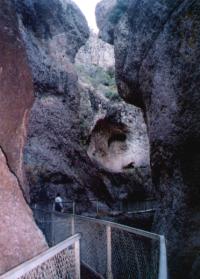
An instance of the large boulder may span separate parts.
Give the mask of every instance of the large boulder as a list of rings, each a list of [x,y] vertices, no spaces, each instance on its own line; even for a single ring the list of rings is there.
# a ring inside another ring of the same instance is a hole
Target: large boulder
[[[154,186],[161,204],[157,214],[154,227],[157,232],[165,234],[167,239],[170,271],[173,278],[199,278],[200,263],[199,254],[200,247],[199,238],[200,219],[199,212],[200,187],[199,183],[200,179],[198,168],[200,163],[200,100],[199,96],[200,70],[199,62],[200,52],[200,1],[167,1],[155,0],[145,1],[129,0],[122,12],[120,0],[112,9],[112,14],[118,15],[115,22],[115,26],[108,30],[101,32],[101,36],[106,40],[108,31],[113,38],[115,49],[117,82],[120,95],[128,102],[142,108],[148,128],[151,154],[151,163]],[[106,16],[107,27],[110,23],[110,16]],[[105,6],[104,0],[99,6]]]
[[[33,88],[30,70],[27,64],[27,60],[25,50],[20,35],[14,7],[11,1],[5,0],[0,0],[1,7],[0,12],[0,148],[0,175],[1,179],[0,184],[0,216],[1,220],[0,239],[1,254],[0,261],[0,274],[25,261],[35,256],[47,248],[44,237],[36,226],[33,219],[32,214],[25,201],[22,189],[22,187],[25,195],[28,191],[23,169],[23,149],[25,141],[27,126],[29,112],[33,102]]]

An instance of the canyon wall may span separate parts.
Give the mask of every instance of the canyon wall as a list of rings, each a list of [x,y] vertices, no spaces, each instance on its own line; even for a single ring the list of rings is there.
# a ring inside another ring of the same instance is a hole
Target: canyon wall
[[[155,231],[165,235],[167,239],[168,257],[171,278],[199,278],[200,262],[199,253],[200,249],[199,236],[200,215],[199,211],[200,187],[199,183],[200,147],[200,103],[199,92],[200,70],[199,62],[200,52],[200,5],[199,1],[161,1],[157,0],[143,1],[136,0],[114,1],[111,6],[109,1],[104,0],[97,6],[96,13],[100,29],[100,36],[105,40],[114,44],[116,64],[116,77],[119,93],[127,102],[142,108],[147,125],[150,144],[150,156],[153,181],[153,185],[160,203],[154,223]]]
[[[85,66],[88,65],[95,65],[105,69],[113,68],[115,63],[114,56],[114,47],[109,44],[99,39],[97,34],[91,31],[90,36],[85,45],[81,47],[76,56],[76,64],[81,64]]]
[[[115,178],[107,169],[103,169],[90,158],[87,153],[87,144],[83,143],[83,132],[85,142],[89,138],[93,123],[85,120],[84,113],[87,119],[95,117],[93,106],[97,107],[102,103],[97,101],[98,97],[92,97],[90,89],[83,89],[81,82],[77,75],[74,63],[76,54],[79,48],[84,45],[89,37],[89,30],[85,19],[76,5],[71,1],[66,1],[55,0],[50,3],[46,0],[42,1],[37,0],[29,1],[23,0],[16,3],[20,31],[25,44],[29,63],[33,77],[35,101],[30,114],[28,137],[24,152],[24,166],[30,190],[31,203],[47,203],[53,201],[57,192],[61,194],[65,201],[76,201],[81,211],[93,210],[96,205],[94,200],[98,199],[107,207],[114,205],[120,198],[120,194],[126,187],[126,194],[136,190],[142,192],[141,175],[118,173]],[[89,96],[93,99],[93,104],[85,105]],[[147,169],[145,175],[149,181],[150,176]],[[129,184],[136,185],[130,190]],[[108,59],[104,57],[102,64]]]
[[[122,199],[128,200],[132,199],[136,200],[140,198],[143,199],[149,195],[153,195],[151,185],[151,177],[149,155],[149,144],[147,134],[146,126],[140,109],[127,104],[119,96],[117,91],[115,79],[114,58],[114,47],[98,38],[96,34],[91,34],[89,39],[76,55],[75,64],[78,73],[80,88],[80,103],[79,116],[81,121],[80,130],[81,145],[87,150],[87,153],[94,165],[99,168],[99,173],[104,170],[107,177],[104,181],[112,179],[110,183],[113,187],[107,186],[112,192],[116,192],[116,188],[118,188],[117,193],[113,196],[116,202]],[[116,179],[118,182],[116,186]]]
[[[1,252],[0,263],[0,274],[36,255],[47,248],[43,235],[35,225],[31,211],[25,201],[23,194],[28,193],[26,182],[23,170],[23,149],[26,136],[28,116],[33,102],[33,88],[31,74],[27,61],[25,50],[19,32],[14,6],[12,2],[7,0],[0,0],[1,7],[0,12],[0,178],[0,218],[1,222],[0,229],[0,248]]]

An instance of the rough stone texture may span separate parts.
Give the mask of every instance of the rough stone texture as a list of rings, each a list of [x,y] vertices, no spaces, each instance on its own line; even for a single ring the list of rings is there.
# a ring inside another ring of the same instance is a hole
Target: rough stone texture
[[[82,126],[85,122],[83,116],[84,109],[88,118],[94,117],[93,109],[89,113],[90,107],[83,107],[82,89],[78,84],[78,77],[73,66],[74,56],[79,47],[84,44],[89,36],[89,30],[85,20],[76,6],[70,1],[63,1],[55,0],[50,2],[46,0],[24,1],[16,2],[21,33],[26,46],[29,63],[33,74],[36,99],[31,112],[29,125],[28,140],[25,149],[24,164],[30,188],[31,202],[37,202],[54,200],[56,192],[60,192],[66,201],[75,200],[80,203],[80,210],[86,211],[93,208],[97,205],[89,200],[98,199],[108,206],[114,205],[119,199],[135,192],[143,192],[140,174],[128,174],[118,174],[114,177],[108,172],[95,165],[87,155],[85,146],[82,142]],[[94,107],[98,106],[94,98]],[[131,190],[129,185],[136,185]],[[147,170],[148,181],[150,175]]]
[[[0,174],[1,178],[0,187],[0,203],[1,207],[0,214],[1,223],[0,236],[0,247],[1,251],[0,266],[0,274],[1,274],[21,263],[37,255],[43,251],[47,248],[46,243],[44,237],[35,224],[31,211],[26,203],[24,199],[18,183],[17,179],[14,175],[9,169],[4,155],[0,149]]]
[[[29,68],[27,66],[27,61],[24,49],[22,45],[18,29],[16,18],[13,12],[10,1],[9,0],[6,6],[5,1],[1,1],[0,22],[0,36],[1,40],[0,47],[0,120],[0,145],[6,154],[10,168],[18,177],[22,186],[24,185],[24,177],[22,165],[23,161],[23,149],[26,132],[26,126],[28,113],[33,103],[33,89],[31,76]]]
[[[136,108],[134,110],[131,106],[127,106],[123,102],[116,104],[111,103],[103,104],[101,103],[102,108],[96,113],[94,120],[94,124],[91,128],[90,139],[90,143],[88,149],[88,154],[92,160],[97,161],[103,167],[112,172],[121,172],[137,168],[141,169],[145,168],[149,169],[150,165],[149,158],[149,145],[146,128],[140,109]]]
[[[102,0],[96,7],[96,18],[97,24],[99,28],[99,35],[100,39],[101,37],[105,39],[105,41],[109,43],[113,42],[113,29],[115,25],[113,21],[107,20],[110,16],[112,12],[112,11],[115,6],[117,2],[116,0],[112,0],[108,1],[106,0]],[[106,35],[106,39],[105,37]]]
[[[37,202],[53,200],[57,192],[60,192],[65,201],[70,201],[75,200],[80,203],[80,209],[86,211],[94,205],[89,200],[98,199],[109,205],[115,202],[115,193],[109,185],[112,185],[111,178],[104,181],[104,174],[100,173],[98,169],[90,160],[86,152],[80,143],[80,127],[81,119],[79,119],[80,103],[80,92],[78,84],[78,77],[71,62],[74,60],[74,54],[70,50],[78,49],[80,44],[84,44],[89,36],[89,30],[84,18],[74,4],[70,1],[40,1],[21,1],[17,3],[17,7],[21,31],[26,47],[29,61],[32,71],[34,79],[34,88],[36,99],[32,109],[30,117],[28,139],[25,150],[24,164],[30,188],[30,192],[31,202]],[[70,43],[61,45],[57,38],[61,37],[64,42],[68,40],[70,29],[73,34],[78,37],[76,46]],[[58,19],[60,14],[63,15],[61,25]],[[35,15],[31,21],[27,15]],[[62,55],[60,55],[60,47],[62,50]],[[40,13],[45,9],[45,13]]]
[[[135,201],[142,194],[144,199],[151,191],[151,180],[149,156],[149,145],[146,128],[141,110],[128,105],[118,96],[115,82],[114,59],[114,55],[111,60],[108,56],[113,55],[112,47],[101,40],[97,40],[96,35],[92,35],[86,45],[81,48],[76,57],[76,67],[78,71],[80,87],[80,107],[79,111],[81,144],[86,148],[88,156],[96,166],[107,173],[109,183],[113,187],[107,186],[109,191],[119,193],[114,195],[116,202],[124,197],[126,200],[134,196]],[[116,185],[116,178],[119,180]],[[108,176],[109,172],[113,175]],[[120,181],[120,175],[123,177]],[[98,52],[98,55],[93,55]]]
[[[89,146],[87,152],[92,161],[109,171],[114,172],[121,172],[137,168],[145,168],[149,169],[150,164],[149,159],[149,146],[146,128],[142,115],[141,109],[129,106],[120,98],[112,98],[118,96],[116,88],[114,65],[114,50],[112,46],[99,39],[96,34],[91,34],[89,39],[85,45],[77,53],[75,61],[79,76],[79,81],[81,89],[79,118],[81,119],[81,127],[82,138],[87,139],[89,134]],[[147,172],[145,169],[145,176]]]
[[[141,110],[127,105],[122,101],[115,102],[104,98],[95,90],[91,88],[88,89],[85,85],[81,87],[81,95],[79,116],[81,120],[80,131],[81,144],[85,147],[89,156],[93,163],[98,169],[98,173],[112,197],[114,203],[120,200],[127,200],[131,199],[136,200],[139,198],[144,199],[148,196],[152,196],[151,177],[149,158],[149,145],[146,128],[142,115]]]
[[[32,82],[29,67],[28,69],[26,58],[25,51],[19,34],[17,20],[12,2],[7,0],[0,0],[0,11],[0,147],[0,175],[1,179],[0,184],[0,218],[1,222],[0,229],[0,248],[1,252],[0,263],[0,274],[40,253],[47,247],[43,236],[35,224],[31,212],[24,199],[20,186],[24,188],[24,193],[28,190],[25,184],[22,162],[23,162],[23,149],[26,133],[26,125],[30,108],[33,102]]]
[[[29,61],[32,71],[34,79],[34,90],[37,97],[31,112],[30,118],[28,138],[27,144],[25,148],[25,158],[24,163],[30,187],[31,202],[54,199],[56,192],[59,191],[65,196],[72,200],[87,191],[85,185],[89,179],[92,167],[88,158],[84,151],[80,148],[79,141],[79,119],[78,115],[79,105],[79,97],[78,78],[73,66],[71,63],[74,59],[75,54],[79,47],[84,44],[89,36],[89,30],[85,19],[79,10],[72,1],[62,1],[56,0],[50,1],[23,1],[17,2],[17,8],[21,31],[26,47]]]
[[[199,1],[158,1],[144,1],[130,0],[126,10],[121,14],[112,30],[102,30],[101,36],[107,41],[107,32],[111,32],[114,39],[116,62],[116,73],[118,88],[121,96],[127,101],[143,109],[148,128],[151,150],[151,163],[154,186],[160,201],[160,210],[157,214],[154,227],[157,232],[166,234],[167,241],[170,271],[172,278],[199,278],[200,262],[199,256],[200,246],[199,240],[200,230],[199,205],[200,193],[199,176],[200,154],[200,101],[199,94],[200,68],[199,64],[200,50],[200,5]],[[112,9],[114,14],[119,8],[119,4]]]
[[[90,37],[86,43],[79,51],[76,56],[76,64],[91,65],[95,65],[105,69],[113,68],[115,63],[114,58],[114,48],[110,44],[106,43],[100,39],[99,39],[97,34],[91,32]]]

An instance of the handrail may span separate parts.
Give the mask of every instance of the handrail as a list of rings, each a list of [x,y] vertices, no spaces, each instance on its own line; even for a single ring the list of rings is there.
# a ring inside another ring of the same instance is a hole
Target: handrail
[[[156,240],[160,240],[160,235],[159,235],[155,233],[148,232],[144,230],[135,228],[120,224],[104,220],[88,217],[74,214],[74,215],[69,213],[57,212],[56,211],[52,213],[54,213],[59,215],[62,216],[78,217],[80,219],[86,220],[100,224],[107,225],[112,226],[110,227],[121,229],[138,235]],[[49,214],[49,210],[39,209],[39,211],[48,212]]]
[[[134,228],[124,225],[108,221],[89,217],[67,213],[52,212],[57,214],[60,216],[65,217],[76,218],[80,220],[92,222],[98,224],[104,225],[104,226],[118,229],[126,231],[137,235],[155,240],[159,241],[159,245],[160,249],[159,254],[160,252],[159,258],[158,279],[166,279],[168,278],[167,265],[167,256],[166,245],[165,236],[154,233],[145,231],[145,230]],[[44,211],[46,210],[41,210]]]
[[[154,233],[148,232],[144,230],[135,228],[120,224],[104,220],[92,218],[91,217],[87,217],[79,215],[73,215],[78,218],[81,219],[93,222],[100,224],[101,224],[115,228],[127,231],[128,232],[134,233],[134,234],[149,238],[156,240],[160,240],[160,235]],[[71,214],[66,214],[72,216],[74,216]]]
[[[159,265],[159,272],[158,279],[166,279],[168,278],[167,265],[167,258],[166,241],[164,236],[162,235],[157,234],[149,232],[139,229],[133,228],[128,226],[115,223],[108,221],[96,219],[94,218],[86,217],[78,215],[73,215],[75,216],[73,217],[78,217],[80,219],[86,220],[100,224],[101,224],[126,231],[138,235],[156,240],[157,240],[160,242],[160,246]],[[70,214],[69,214],[69,215],[74,216]]]
[[[75,242],[80,240],[81,237],[80,234],[76,234],[64,241],[51,248],[46,251],[43,252],[37,256],[27,261],[16,267],[4,274],[0,276],[0,279],[15,279],[20,277],[34,269],[38,266],[49,260],[49,259],[53,257],[64,249],[69,247],[75,243]]]

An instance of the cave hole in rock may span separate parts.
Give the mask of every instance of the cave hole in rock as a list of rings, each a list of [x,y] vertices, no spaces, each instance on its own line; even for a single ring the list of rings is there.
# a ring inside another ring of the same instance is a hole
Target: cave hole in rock
[[[134,168],[134,161],[129,158],[128,154],[129,148],[128,143],[129,129],[125,124],[121,123],[112,122],[109,118],[105,118],[97,121],[97,122],[90,135],[88,150],[88,154],[91,160],[94,161],[102,167],[112,172],[120,172],[127,168]]]

